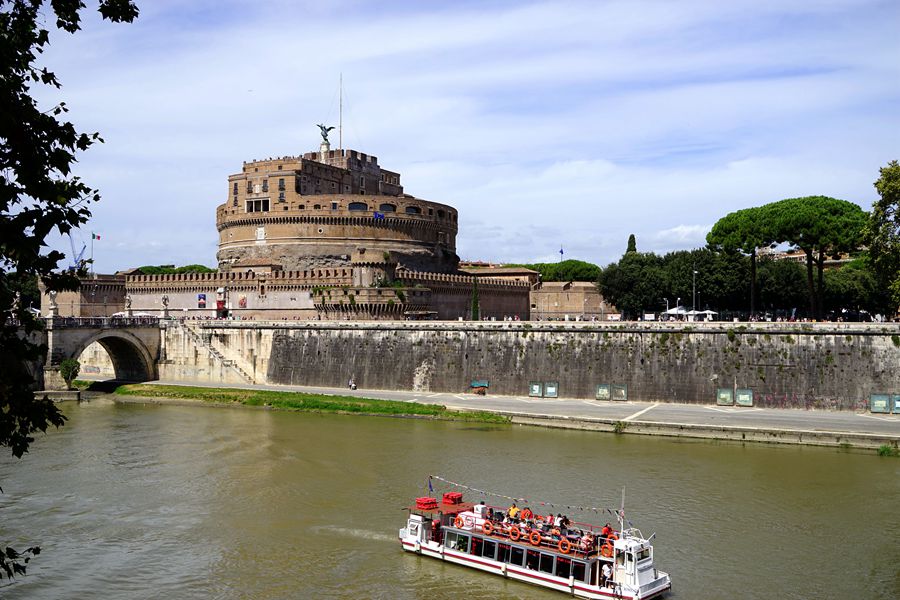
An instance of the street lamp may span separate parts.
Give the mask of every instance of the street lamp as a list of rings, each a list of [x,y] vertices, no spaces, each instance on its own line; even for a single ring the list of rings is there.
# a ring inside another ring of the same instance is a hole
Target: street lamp
[[[668,298],[664,298],[664,300],[666,303],[666,311],[668,314],[669,306],[669,302]]]
[[[696,310],[696,276],[698,272],[697,270],[693,270],[693,291],[692,310]]]

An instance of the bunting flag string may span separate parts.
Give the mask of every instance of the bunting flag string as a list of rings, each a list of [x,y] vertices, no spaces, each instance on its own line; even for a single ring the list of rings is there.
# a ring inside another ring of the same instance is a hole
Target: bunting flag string
[[[620,510],[601,507],[581,506],[569,505],[550,502],[533,500],[501,494],[473,487],[446,479],[440,476],[434,475],[429,475],[429,489],[431,489],[431,478],[440,481],[452,486],[485,495],[509,500],[513,502],[527,504],[534,506],[544,506],[559,509],[574,510],[607,514],[616,518],[620,517],[624,518],[624,511],[620,515]],[[633,525],[628,521],[629,526]]]

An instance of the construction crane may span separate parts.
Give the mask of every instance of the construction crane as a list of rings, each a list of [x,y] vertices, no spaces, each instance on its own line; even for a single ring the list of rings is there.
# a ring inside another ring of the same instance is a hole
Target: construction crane
[[[72,252],[70,257],[72,262],[68,268],[69,271],[76,272],[80,270],[84,265],[83,256],[86,250],[86,244],[83,243],[80,252],[76,252],[74,240],[70,232],[68,235],[70,242],[71,252]]]

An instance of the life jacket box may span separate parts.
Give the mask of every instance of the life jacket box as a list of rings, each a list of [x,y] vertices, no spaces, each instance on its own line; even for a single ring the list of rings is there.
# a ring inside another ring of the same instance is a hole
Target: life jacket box
[[[459,492],[446,492],[443,496],[443,502],[446,504],[462,504],[463,494]]]
[[[430,509],[437,509],[437,499],[432,497],[417,497],[416,500],[416,508],[425,510]]]

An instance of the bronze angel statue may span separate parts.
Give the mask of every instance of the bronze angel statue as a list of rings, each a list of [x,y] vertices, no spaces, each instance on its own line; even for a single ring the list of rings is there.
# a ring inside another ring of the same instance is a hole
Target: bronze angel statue
[[[323,142],[327,143],[329,142],[328,137],[328,133],[336,127],[328,127],[323,124],[318,124],[322,138],[323,138]]]

